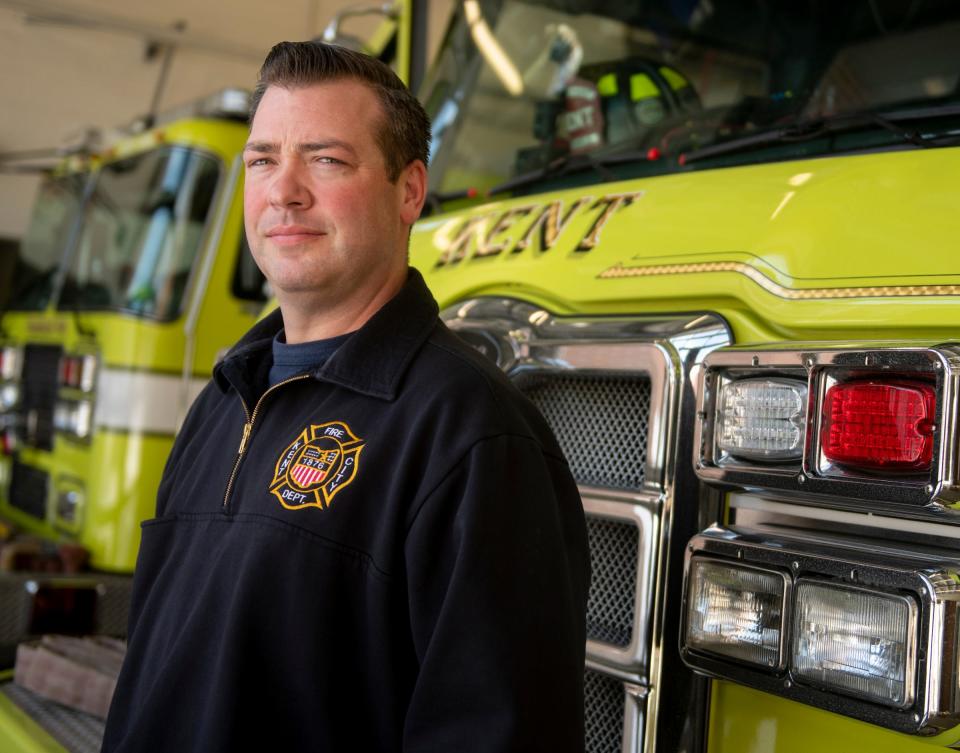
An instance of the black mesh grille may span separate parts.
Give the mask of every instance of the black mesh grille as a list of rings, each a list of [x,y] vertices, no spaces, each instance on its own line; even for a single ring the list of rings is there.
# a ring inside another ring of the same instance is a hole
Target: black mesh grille
[[[49,477],[45,472],[15,461],[12,468],[9,496],[10,505],[34,517],[41,519],[46,518],[46,503]]]
[[[40,725],[70,753],[97,753],[101,747],[106,723],[95,716],[71,709],[44,698],[11,682],[0,685],[0,692]]]
[[[125,576],[100,576],[99,580],[100,594],[97,601],[96,624],[95,633],[118,637],[125,637],[127,628],[133,578]]]
[[[639,528],[630,521],[616,521],[587,515],[586,519],[592,571],[587,611],[587,638],[621,647],[629,646],[633,635],[639,538]]]
[[[62,349],[58,346],[36,345],[27,345],[25,349],[22,376],[22,395],[19,408],[20,415],[18,419],[21,439],[28,445],[51,451],[53,442],[53,416],[58,388],[59,366]]]
[[[577,373],[560,373],[525,377],[518,385],[542,412],[557,438],[579,484],[620,489],[639,489],[644,482],[647,447],[647,435],[651,388],[649,378],[637,375],[596,375]]]
[[[14,574],[1,573],[0,578],[0,638],[0,645],[12,645],[24,639],[27,635],[27,629],[29,625],[32,596],[26,591],[26,579]]]
[[[585,753],[620,753],[622,749],[625,705],[625,694],[622,684],[615,679],[588,669],[585,673]]]
[[[53,632],[77,632],[73,626],[81,623],[85,618],[80,607],[89,602],[90,588],[96,587],[93,614],[93,633],[123,638],[126,634],[133,577],[122,575],[110,575],[90,573],[73,578],[65,575],[48,575],[40,573],[0,573],[0,646],[16,644],[36,634],[42,624],[37,622],[34,610],[34,597],[27,589],[27,582],[38,582],[45,609],[40,611],[46,620],[60,620],[59,625]],[[59,610],[62,605],[55,600],[56,590],[46,591],[47,581],[55,581],[67,592],[72,585],[82,590],[71,603],[73,619],[62,618]],[[85,626],[81,632],[90,632],[90,626]]]

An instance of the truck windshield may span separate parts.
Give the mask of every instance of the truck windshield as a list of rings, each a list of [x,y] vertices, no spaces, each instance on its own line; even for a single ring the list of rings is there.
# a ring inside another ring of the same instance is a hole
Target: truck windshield
[[[7,308],[14,310],[40,311],[49,304],[57,269],[60,265],[76,223],[82,200],[83,188],[90,174],[83,172],[48,178],[42,183],[34,204],[28,228],[17,249],[12,271],[13,289]]]
[[[600,0],[463,0],[421,94],[434,124],[430,189],[439,194],[532,184],[531,190],[545,190],[545,181],[562,177],[569,184],[869,149],[932,146],[954,143],[960,131],[960,3],[950,0],[892,3],[873,0],[786,2],[779,0],[648,0],[642,3],[617,3]],[[896,118],[906,110],[919,114],[905,122]],[[777,138],[749,139],[770,130]],[[737,149],[712,149],[733,141]]]
[[[119,310],[153,318],[170,319],[178,315],[189,275],[198,252],[220,173],[219,164],[215,159],[182,146],[155,150],[103,165],[85,210],[79,240],[72,257],[57,306],[62,309]]]

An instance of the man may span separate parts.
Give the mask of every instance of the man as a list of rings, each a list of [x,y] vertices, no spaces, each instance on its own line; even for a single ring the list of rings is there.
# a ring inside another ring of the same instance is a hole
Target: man
[[[574,482],[546,423],[497,370],[445,329],[421,277],[405,261],[409,230],[424,204],[429,123],[419,104],[386,67],[356,52],[316,43],[282,43],[270,51],[254,96],[246,162],[245,213],[249,244],[281,307],[253,328],[215,369],[214,380],[198,398],[175,444],[159,489],[156,519],[144,523],[131,612],[129,649],[106,728],[104,751],[512,751],[582,751],[584,618],[588,571],[583,513]]]

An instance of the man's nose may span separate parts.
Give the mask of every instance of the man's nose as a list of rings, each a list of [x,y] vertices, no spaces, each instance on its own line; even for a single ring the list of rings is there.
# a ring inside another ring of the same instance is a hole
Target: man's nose
[[[279,207],[288,207],[307,208],[312,202],[312,196],[305,181],[304,167],[296,160],[284,160],[274,174],[274,179],[270,187],[269,199],[272,205]]]

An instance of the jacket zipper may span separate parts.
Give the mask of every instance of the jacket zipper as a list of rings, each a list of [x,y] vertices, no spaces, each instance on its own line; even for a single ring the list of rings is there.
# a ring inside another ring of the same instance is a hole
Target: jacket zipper
[[[300,374],[277,383],[268,388],[261,396],[257,402],[251,415],[244,400],[240,398],[246,419],[234,466],[228,481],[222,505],[223,510],[226,511],[236,476],[249,444],[255,423],[265,399],[274,391],[280,387],[292,382],[310,378],[310,374]]]

